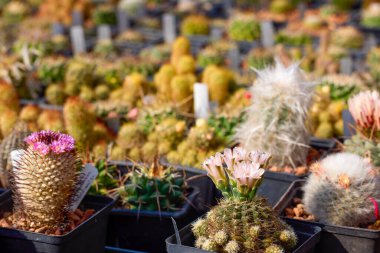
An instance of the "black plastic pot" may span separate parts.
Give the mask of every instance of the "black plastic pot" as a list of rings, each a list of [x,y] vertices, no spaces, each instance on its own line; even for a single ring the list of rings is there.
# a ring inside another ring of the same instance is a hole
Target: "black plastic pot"
[[[380,231],[372,230],[368,229],[339,226],[330,225],[317,222],[299,221],[305,224],[313,226],[320,226],[322,229],[321,237],[320,241],[316,247],[316,252],[331,253],[375,253],[380,252]],[[302,198],[303,193],[301,187],[305,184],[305,180],[298,180],[300,181],[295,181],[289,189],[275,206],[275,210],[282,214],[286,208],[290,205],[293,198],[296,197]]]
[[[112,247],[105,247],[105,251],[103,252],[108,253],[145,253],[145,252],[130,250],[118,248]]]
[[[208,44],[211,40],[211,39],[209,36],[205,35],[193,35],[191,36],[187,36],[190,41],[191,45],[191,50],[193,54],[198,54],[199,50]]]
[[[107,245],[133,250],[158,253],[165,253],[165,239],[173,233],[173,227],[171,218],[174,218],[179,228],[182,228],[200,216],[196,209],[192,205],[192,203],[196,203],[199,191],[198,189],[190,188],[190,193],[187,198],[188,200],[180,211],[174,212],[143,211],[123,209],[113,209],[110,213],[107,240]]]
[[[112,208],[114,202],[111,198],[99,196],[86,196],[80,206],[86,209],[95,209],[96,213],[86,221],[69,233],[62,236],[50,236],[42,234],[13,229],[4,228],[0,228],[0,244],[1,252],[12,253],[81,253],[85,252],[98,253],[103,253],[105,244],[108,214]],[[0,218],[5,212],[9,212],[13,209],[13,204],[11,191],[8,191],[1,195],[0,196]]]
[[[298,242],[295,250],[291,251],[294,253],[310,253],[314,252],[314,249],[320,238],[321,228],[317,226],[306,224],[296,221],[288,219],[284,220],[291,226],[292,226],[296,233],[298,238]],[[191,224],[190,224],[178,232],[180,236],[182,245],[177,245],[175,234],[166,239],[166,245],[168,253],[207,253],[211,251],[207,251],[203,250],[193,247],[195,239],[193,234],[191,230]]]
[[[264,175],[264,179],[262,184],[258,190],[258,195],[267,198],[268,202],[271,206],[275,205],[287,191],[294,181],[298,180],[307,176],[307,174],[305,175],[298,176],[294,174],[279,172],[265,171]],[[315,149],[322,151],[322,157],[328,154],[335,146],[335,140],[331,139],[320,139],[312,137],[310,140],[310,146]]]

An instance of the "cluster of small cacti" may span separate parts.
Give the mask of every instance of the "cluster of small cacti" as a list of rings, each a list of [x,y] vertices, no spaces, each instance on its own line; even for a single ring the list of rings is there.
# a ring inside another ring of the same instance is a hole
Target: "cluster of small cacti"
[[[210,65],[223,65],[223,64],[225,60],[225,55],[219,50],[215,47],[213,46],[209,46],[202,50],[201,50],[199,54],[198,53],[197,62],[198,66],[205,68]]]
[[[303,200],[306,210],[314,215],[320,222],[333,225],[356,227],[368,224],[376,219],[375,215],[375,207],[371,200],[378,202],[380,198],[379,192],[380,180],[377,169],[366,159],[354,154],[348,153],[337,153],[329,156],[312,166],[312,172],[303,188],[304,193]]]
[[[286,14],[294,10],[295,8],[294,3],[293,5],[292,1],[284,0],[272,0],[269,8],[272,13],[281,14]]]
[[[103,57],[108,57],[115,54],[116,53],[116,49],[111,39],[103,39],[102,40],[98,40],[95,46],[94,51],[95,54],[100,56]]]
[[[63,57],[44,57],[42,61],[38,67],[38,78],[46,85],[48,85],[54,83],[60,83],[64,81],[66,68],[66,59]]]
[[[73,59],[68,63],[64,81],[65,83],[65,93],[70,96],[79,95],[82,91],[82,87],[92,87],[93,85],[94,77],[93,73],[95,69],[95,65],[90,62],[89,60],[81,58]]]
[[[126,184],[120,187],[117,192],[119,195],[123,206],[129,209],[153,211],[175,211],[181,208],[185,200],[185,194],[186,186],[183,177],[175,172],[175,169],[171,167],[165,167],[156,161],[150,166],[141,165],[133,168],[131,172],[127,176]]]
[[[183,21],[181,25],[181,31],[182,35],[188,36],[199,35],[208,35],[210,31],[210,23],[207,17],[202,15],[192,15],[187,17],[183,20]]]
[[[259,23],[253,15],[251,15],[239,14],[231,20],[230,21],[228,28],[228,35],[230,39],[240,41],[251,41],[255,40],[259,38],[261,34],[260,24]]]
[[[11,173],[11,188],[13,195],[15,222],[12,226],[26,230],[33,229],[33,231],[44,228],[47,234],[53,234],[57,231],[64,231],[68,225],[68,217],[76,192],[81,171],[75,148],[75,141],[71,136],[51,131],[43,131],[32,134],[25,139],[26,144],[21,153],[20,158],[16,160]],[[17,222],[22,219],[24,222]]]
[[[93,184],[89,190],[88,194],[99,195],[108,195],[110,189],[113,189],[117,187],[118,181],[116,180],[117,174],[117,169],[115,165],[108,165],[106,161],[104,160],[98,160],[95,164],[94,166],[96,167],[98,171],[98,175]]]
[[[362,33],[356,28],[352,26],[344,26],[338,28],[332,33],[331,38],[331,45],[339,47],[345,49],[359,49],[363,46],[364,42],[364,38]]]
[[[262,69],[274,63],[274,56],[272,52],[263,48],[254,48],[248,53],[247,60],[246,64],[247,64],[246,68],[249,69],[251,68],[256,69]]]
[[[263,198],[256,196],[256,191],[262,181],[262,176],[270,158],[269,154],[257,152],[247,152],[239,147],[232,150],[226,148],[223,154],[218,153],[207,160],[202,164],[217,187],[222,191],[224,198],[219,204],[208,212],[205,218],[198,219],[193,225],[192,230],[196,238],[195,246],[204,250],[215,252],[225,252],[230,253],[247,252],[251,253],[256,252],[274,253],[275,252],[287,252],[292,250],[297,244],[297,237],[292,228],[284,223],[276,214]]]
[[[109,4],[98,5],[97,8],[93,11],[92,15],[92,19],[95,25],[115,25],[117,21],[116,16],[116,11],[113,5]]]
[[[142,60],[145,61],[151,62],[156,64],[160,64],[166,62],[170,59],[171,48],[170,46],[166,44],[161,44],[163,45],[159,45],[146,48],[141,51],[139,55]]]
[[[310,113],[312,128],[315,136],[321,138],[331,138],[335,136],[343,136],[343,123],[342,112],[346,107],[346,100],[359,88],[357,88],[360,84],[355,78],[343,75],[335,75],[331,76],[326,76],[321,84],[316,89]]]
[[[247,150],[261,150],[272,154],[271,165],[279,167],[291,166],[296,167],[305,164],[308,151],[309,138],[310,134],[307,128],[306,124],[313,91],[313,85],[305,79],[304,73],[300,70],[298,64],[293,64],[288,67],[283,66],[281,63],[277,62],[275,66],[257,71],[258,78],[251,89],[252,99],[252,104],[246,112],[246,120],[238,127],[235,140]]]

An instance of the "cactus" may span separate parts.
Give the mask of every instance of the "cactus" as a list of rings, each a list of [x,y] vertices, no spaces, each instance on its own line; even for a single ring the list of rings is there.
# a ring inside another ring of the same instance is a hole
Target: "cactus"
[[[172,78],[176,75],[176,71],[174,67],[172,65],[168,64],[164,64],[154,76],[154,83],[157,90],[157,93],[160,98],[164,100],[170,100],[170,98],[168,98],[168,94],[170,94],[171,90],[170,85]]]
[[[177,74],[191,74],[195,72],[195,61],[193,57],[189,55],[186,55],[179,58],[178,65],[175,66]]]
[[[18,115],[17,112],[13,111],[14,110],[6,109],[0,116],[0,125],[1,135],[4,137],[8,136],[13,130],[14,126],[15,126],[18,119]]]
[[[247,153],[244,149],[236,148],[233,150],[229,149],[225,149],[223,154],[219,153],[211,157],[204,162],[203,167],[207,170],[208,175],[222,192],[224,197],[217,206],[211,209],[207,214],[205,218],[198,219],[193,225],[192,230],[196,238],[195,246],[207,251],[232,253],[245,252],[249,253],[258,252],[272,253],[273,252],[290,252],[296,245],[297,241],[297,237],[292,229],[282,221],[267,203],[265,199],[255,196],[257,189],[263,180],[262,177],[270,155],[265,153],[255,152]],[[223,165],[227,166],[226,170]]]
[[[95,89],[95,95],[96,99],[102,100],[106,100],[109,96],[110,94],[110,90],[108,86],[104,84],[100,84],[102,85],[98,85]]]
[[[26,145],[20,157],[16,162],[11,173],[11,178],[12,182],[11,187],[13,194],[15,221],[24,220],[26,222],[14,222],[13,226],[24,230],[45,228],[46,233],[53,234],[57,231],[65,230],[68,225],[68,217],[71,205],[74,200],[75,195],[79,181],[80,170],[74,145],[75,141],[71,136],[51,131],[41,131],[30,135],[25,139]]]
[[[193,107],[192,99],[193,91],[193,84],[195,83],[196,79],[195,75],[190,74],[186,74],[184,75],[177,75],[173,77],[170,83],[171,91],[171,100],[175,103],[179,110],[186,113],[190,113],[192,111]]]
[[[275,39],[276,43],[281,43],[292,46],[304,46],[310,44],[312,44],[312,37],[302,31],[292,30],[282,30],[276,35]]]
[[[58,105],[63,105],[65,101],[66,97],[64,86],[59,84],[52,84],[48,86],[45,91],[45,97],[47,101],[49,104]]]
[[[205,68],[210,65],[222,65],[224,62],[224,56],[223,52],[214,46],[208,46],[199,53],[197,59],[197,63],[200,67]]]
[[[131,122],[123,124],[118,133],[118,134],[116,141],[117,145],[124,150],[129,150],[136,146],[140,145],[144,140],[144,135],[140,128],[139,128],[137,124]]]
[[[116,11],[112,4],[103,4],[98,6],[97,7],[93,12],[92,15],[92,19],[95,25],[116,25],[117,20],[116,19]]]
[[[10,1],[9,3],[5,5],[2,11],[2,17],[7,24],[17,24],[19,23],[25,18],[29,11],[27,10],[29,9],[27,5],[23,2],[19,1]]]
[[[83,86],[87,86],[91,87],[93,83],[93,73],[95,69],[95,65],[83,59],[75,58],[69,62],[65,75],[65,83],[67,90],[67,94],[70,95],[78,95],[80,91],[80,87]]]
[[[103,57],[107,57],[115,55],[116,51],[116,49],[111,39],[103,39],[102,40],[98,40],[96,44],[94,49],[94,53],[98,56]]]
[[[263,69],[268,66],[273,64],[274,62],[274,57],[272,52],[263,48],[253,48],[249,53],[247,59],[247,64],[249,68],[259,69]]]
[[[304,191],[303,202],[307,211],[315,215],[320,222],[333,225],[356,227],[367,224],[376,219],[374,212],[374,205],[371,201],[371,199],[377,202],[380,200],[380,192],[379,194],[380,180],[378,174],[375,168],[366,160],[357,155],[348,153],[339,153],[328,156],[319,163],[312,166],[313,173],[308,179],[303,189]]]
[[[55,110],[44,110],[39,116],[37,122],[38,128],[42,130],[61,131],[65,130],[64,129],[64,124],[62,116],[62,112]]]
[[[223,105],[227,100],[230,94],[230,91],[233,89],[234,79],[233,73],[226,68],[218,67],[211,65],[205,69],[203,79],[202,81],[208,85],[210,96],[211,101],[216,101],[219,105]]]
[[[119,43],[141,43],[145,41],[145,38],[143,34],[137,31],[129,30],[123,32],[116,37],[116,41]]]
[[[337,10],[342,11],[349,11],[351,9],[355,2],[354,0],[332,0],[331,3]]]
[[[210,30],[210,23],[207,17],[202,15],[191,15],[186,17],[183,21],[181,25],[181,31],[182,35],[188,36],[199,35],[208,35]]]
[[[369,70],[372,76],[377,82],[380,81],[380,71],[377,69],[379,69],[380,61],[380,47],[373,47],[369,52],[367,55],[367,57],[366,61],[369,68]]]
[[[251,89],[252,99],[252,104],[247,111],[246,120],[236,129],[235,141],[241,144],[246,150],[261,150],[272,154],[271,164],[281,168],[288,166],[297,167],[305,164],[308,152],[309,132],[305,123],[307,121],[309,108],[313,92],[313,85],[306,81],[304,74],[299,68],[298,64],[292,64],[287,68],[277,61],[276,66],[257,71],[258,78]]]
[[[36,122],[40,113],[40,110],[38,106],[37,105],[29,104],[22,108],[19,115],[19,119],[26,122]]]
[[[251,41],[255,40],[259,38],[261,34],[260,25],[258,21],[256,20],[254,16],[250,15],[245,15],[241,14],[233,18],[230,22],[228,28],[228,35],[230,39],[240,41]]]
[[[170,54],[171,50],[170,46],[167,44],[162,44],[154,46],[143,49],[140,53],[139,56],[142,60],[142,61],[155,63],[156,64],[160,64],[160,65],[165,62],[168,62],[170,58]]]
[[[4,112],[4,110],[9,109],[16,111],[20,110],[19,109],[19,104],[18,100],[19,100],[16,89],[11,85],[0,79],[0,114]]]
[[[166,168],[156,162],[149,167],[142,165],[135,168],[133,170],[127,177],[127,183],[119,189],[118,193],[120,194],[121,201],[126,208],[132,209],[152,211],[175,211],[181,209],[185,199],[184,193],[185,189],[185,183],[182,177],[175,172],[174,168],[170,167]]]
[[[364,37],[362,33],[359,30],[352,26],[343,26],[345,27],[340,27],[335,30],[331,37],[331,44],[345,49],[359,49],[363,46],[364,42]]]
[[[94,92],[93,88],[86,86],[81,86],[79,96],[83,101],[90,102],[94,101],[95,97],[95,90]]]
[[[379,3],[371,3],[367,8],[362,10],[362,17],[361,24],[366,27],[369,27],[376,28],[380,27],[380,7]]]
[[[273,0],[270,5],[270,10],[272,13],[281,14],[286,14],[294,10],[294,6],[291,1],[285,0]]]
[[[136,72],[125,77],[124,83],[123,84],[123,88],[125,92],[122,97],[124,101],[125,101],[131,106],[129,107],[134,107],[136,106],[138,101],[142,98],[147,88],[147,81],[144,75]]]
[[[349,139],[345,140],[344,145],[344,150],[347,152],[355,154],[368,159],[376,166],[380,166],[380,143],[375,142],[374,140],[368,139],[359,135],[354,135]]]
[[[185,55],[189,55],[191,47],[190,42],[186,37],[180,36],[182,37],[178,37],[174,42],[172,46],[172,53],[171,57],[170,62],[173,66],[177,66],[178,62],[178,61],[181,57]]]
[[[20,121],[19,121],[14,128],[11,134],[10,134],[5,138],[2,141],[0,145],[0,184],[2,188],[8,188],[9,184],[9,173],[12,169],[12,165],[10,159],[10,153],[14,150],[19,149],[23,147],[24,140],[30,133],[28,129],[26,124]]]
[[[43,58],[38,68],[38,77],[42,82],[43,84],[48,85],[52,83],[59,83],[64,81],[66,68],[66,58],[62,57],[46,57],[44,58]]]
[[[86,151],[90,147],[93,142],[93,128],[96,122],[96,118],[93,109],[91,105],[76,97],[72,97],[67,100],[64,106],[63,111],[64,120],[67,132],[74,137],[76,141],[78,146],[82,151]]]

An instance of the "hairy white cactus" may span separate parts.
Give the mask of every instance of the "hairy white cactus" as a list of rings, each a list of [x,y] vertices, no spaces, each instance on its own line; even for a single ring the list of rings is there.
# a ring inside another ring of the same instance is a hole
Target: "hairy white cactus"
[[[277,61],[275,66],[267,68],[263,70],[256,70],[258,78],[251,89],[252,97],[252,104],[247,111],[247,117],[244,123],[238,127],[235,139],[244,148],[249,151],[256,150],[266,151],[272,155],[271,165],[280,167],[289,166],[295,167],[305,164],[308,151],[309,136],[309,132],[306,125],[310,103],[313,92],[313,84],[305,79],[304,73],[300,69],[297,63],[286,67]]]
[[[374,200],[379,204],[380,198],[380,178],[376,169],[368,160],[354,154],[348,153],[339,153],[328,156],[319,163],[313,164],[312,169],[313,173],[308,179],[304,189],[304,195],[303,200],[307,211],[314,214],[319,221],[327,224],[356,227],[367,224],[376,220]]]

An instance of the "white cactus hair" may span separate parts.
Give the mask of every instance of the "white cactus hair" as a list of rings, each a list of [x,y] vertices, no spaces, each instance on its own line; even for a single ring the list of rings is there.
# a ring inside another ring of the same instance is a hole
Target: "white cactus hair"
[[[260,150],[270,153],[272,156],[271,165],[280,167],[289,166],[296,167],[305,164],[309,146],[309,132],[306,124],[313,91],[314,83],[307,81],[305,75],[300,68],[298,63],[294,63],[287,67],[278,61],[277,59],[275,65],[262,70],[255,70],[258,77],[251,89],[252,97],[252,105],[246,110],[247,116],[246,121],[239,126],[234,139],[243,146],[247,151]]]
[[[366,159],[354,154],[344,152],[330,155],[322,160],[317,166],[314,172],[308,179],[303,189],[304,191],[303,201],[307,210],[315,215],[319,221],[327,224],[344,226],[357,227],[361,225],[366,225],[376,220],[374,209],[374,205],[370,198],[373,198],[378,204],[380,200],[380,178],[376,170],[370,162]],[[343,187],[341,181],[343,176],[348,186]]]

